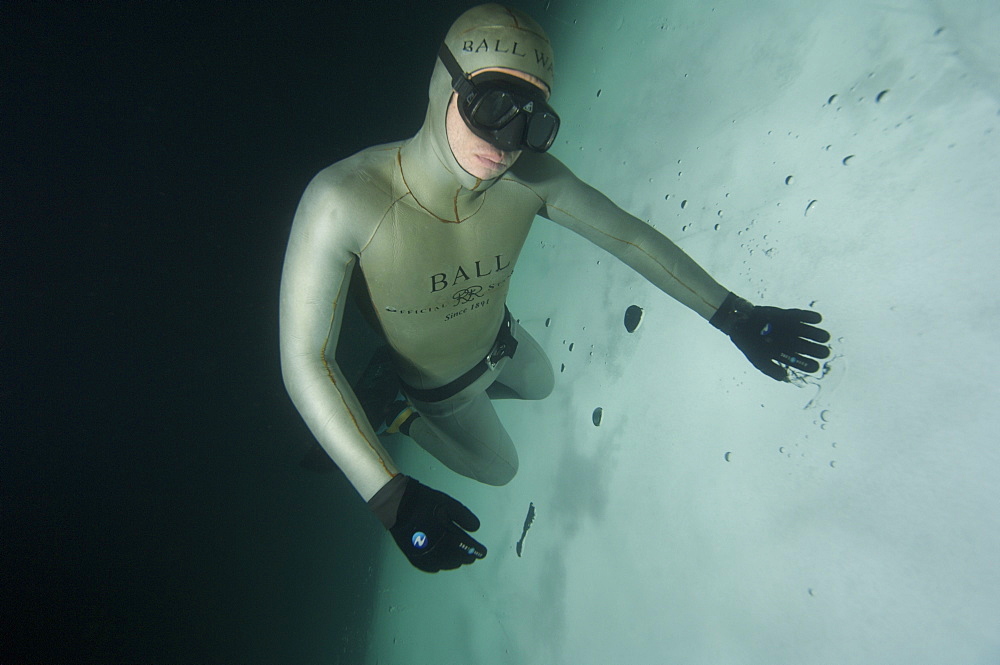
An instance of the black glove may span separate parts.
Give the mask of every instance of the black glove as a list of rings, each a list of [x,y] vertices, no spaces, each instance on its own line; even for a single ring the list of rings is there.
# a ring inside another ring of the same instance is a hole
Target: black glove
[[[722,305],[710,320],[711,324],[726,333],[754,366],[769,377],[779,381],[788,381],[787,369],[780,364],[809,373],[819,371],[819,363],[812,358],[825,359],[830,355],[830,348],[820,345],[829,341],[831,335],[826,331],[808,324],[818,323],[823,319],[818,312],[806,310],[755,306],[730,292]]]
[[[399,473],[367,503],[389,530],[399,548],[415,567],[427,572],[452,569],[485,557],[488,552],[485,547],[465,532],[478,530],[481,522],[467,507],[448,495],[427,487],[410,477]]]

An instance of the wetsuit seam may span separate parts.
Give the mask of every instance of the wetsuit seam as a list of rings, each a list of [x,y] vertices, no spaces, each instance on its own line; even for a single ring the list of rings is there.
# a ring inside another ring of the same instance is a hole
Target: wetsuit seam
[[[476,215],[482,208],[485,203],[485,199],[486,193],[484,192],[481,198],[482,200],[476,210],[463,219],[459,219],[458,206],[458,198],[461,192],[461,188],[458,189],[453,201],[455,214],[455,220],[445,219],[423,205],[413,192],[408,183],[401,162],[401,148],[397,148],[396,162],[399,169],[400,176],[406,189],[406,192],[421,209],[433,218],[444,223],[461,223]],[[405,194],[396,199],[397,202],[406,196]],[[481,180],[477,179],[477,187]]]
[[[568,211],[546,202],[546,206],[559,211],[583,225],[613,240],[624,244],[634,248],[649,258],[656,264],[679,285],[683,287],[709,307],[713,307],[712,303],[681,279],[655,257],[638,244],[629,241],[615,236],[577,217]]]
[[[407,194],[402,194],[389,203],[379,219],[369,237],[358,251],[357,257],[360,261],[361,256],[372,242],[380,229],[386,218],[393,209],[397,203],[407,196]]]
[[[507,182],[518,185],[528,190],[538,198],[540,203],[545,204],[546,202],[544,197],[537,192],[534,188],[527,184],[521,181],[514,178],[507,177],[503,177],[499,180],[502,182]]]
[[[548,38],[543,34],[531,29],[526,26],[521,25],[517,18],[508,8],[504,8],[513,21],[514,23],[514,28],[535,36],[540,38],[547,42]],[[460,34],[464,35],[470,32],[474,32],[480,29],[479,26],[475,26],[462,31]]]
[[[342,403],[354,424],[356,430],[366,443],[390,478],[395,475],[389,468],[385,460],[365,434],[353,411],[347,402],[327,359],[326,350],[332,335],[334,326],[337,316],[337,308],[344,291],[344,282],[342,281],[335,298],[332,303],[332,310],[327,333],[320,350],[320,359],[330,381],[339,395]],[[344,264],[343,274],[346,274],[346,269],[353,259]]]

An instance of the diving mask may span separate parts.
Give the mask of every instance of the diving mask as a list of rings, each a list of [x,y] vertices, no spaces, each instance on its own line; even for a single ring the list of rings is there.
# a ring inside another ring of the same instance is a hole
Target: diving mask
[[[492,145],[504,151],[530,150],[536,152],[546,152],[554,142],[560,123],[559,117],[547,102],[541,89],[523,79],[499,72],[484,72],[471,77],[463,71],[446,45],[442,44],[439,56],[452,78],[452,86],[458,95],[457,104],[461,116],[472,132]]]

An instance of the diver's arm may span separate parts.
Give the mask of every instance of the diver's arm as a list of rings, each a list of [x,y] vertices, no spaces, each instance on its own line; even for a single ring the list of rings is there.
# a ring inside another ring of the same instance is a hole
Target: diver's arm
[[[575,231],[608,251],[636,270],[659,288],[698,313],[728,336],[758,370],[777,381],[789,380],[786,367],[814,373],[821,368],[816,360],[829,357],[829,349],[823,345],[831,338],[828,332],[813,325],[823,319],[818,313],[805,310],[755,306],[721,286],[671,241],[647,224],[622,210],[601,193],[580,180],[566,167],[551,155],[535,155],[518,163],[518,175],[541,196],[545,204],[541,211],[542,215]]]
[[[350,277],[359,251],[365,240],[365,229],[352,220],[362,216],[348,204],[352,197],[345,196],[336,171],[328,169],[317,176],[305,191],[296,212],[285,256],[280,292],[280,343],[282,375],[289,395],[315,437],[367,502],[399,472],[379,442],[358,401],[335,360],[335,350],[340,331]]]
[[[660,289],[708,320],[716,313],[729,292],[668,238],[648,224],[624,211],[599,191],[583,182],[553,156],[547,155],[530,155],[517,173],[531,183],[545,200],[545,205],[539,214],[576,232],[609,252],[634,269]]]

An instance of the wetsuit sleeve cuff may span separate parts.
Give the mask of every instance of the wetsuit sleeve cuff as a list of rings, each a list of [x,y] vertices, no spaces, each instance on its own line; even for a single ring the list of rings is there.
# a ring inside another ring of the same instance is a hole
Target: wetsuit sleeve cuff
[[[739,322],[748,318],[754,306],[748,301],[730,292],[714,315],[710,318],[709,323],[727,335],[731,335],[734,329]]]
[[[403,474],[397,474],[378,491],[367,503],[369,507],[376,516],[382,522],[386,529],[390,529],[395,525],[398,508],[406,486],[408,477]]]

